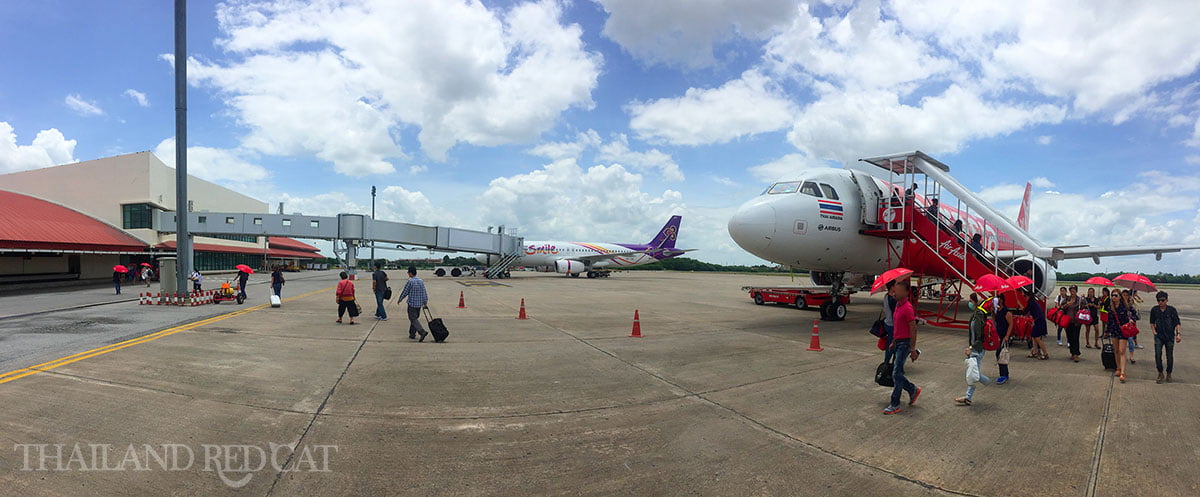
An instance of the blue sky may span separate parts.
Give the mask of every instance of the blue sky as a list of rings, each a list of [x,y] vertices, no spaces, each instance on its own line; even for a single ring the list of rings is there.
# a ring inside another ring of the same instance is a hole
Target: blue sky
[[[724,223],[737,206],[792,170],[919,148],[949,164],[956,177],[1014,215],[1019,188],[1036,177],[1031,231],[1047,243],[1107,245],[1200,243],[1200,50],[1200,7],[1186,0],[1133,6],[1117,1],[1039,2],[811,2],[756,0],[721,2],[597,0],[480,3],[439,0],[312,2],[190,1],[190,162],[193,173],[295,211],[316,214],[369,210],[369,185],[380,187],[380,218],[475,228],[505,223],[529,237],[644,242],[672,213],[684,215],[681,244],[701,249],[697,258],[722,263],[755,263],[729,239]],[[0,3],[0,136],[0,173],[146,150],[173,162],[173,106],[171,1],[53,1]],[[1175,255],[1156,264],[1145,258],[1110,259],[1101,267],[1200,273],[1200,257]],[[1072,262],[1063,269],[1092,269],[1091,263]]]

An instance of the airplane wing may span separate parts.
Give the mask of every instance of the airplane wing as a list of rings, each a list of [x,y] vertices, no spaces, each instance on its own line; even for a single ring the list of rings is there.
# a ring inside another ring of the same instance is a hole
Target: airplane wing
[[[1056,247],[1054,251],[1059,251],[1063,254],[1061,259],[1072,259],[1091,258],[1098,265],[1100,257],[1152,254],[1156,256],[1156,260],[1161,260],[1163,253],[1176,253],[1185,250],[1191,250],[1200,249],[1200,246],[1189,246],[1177,245],[1175,246],[1144,246],[1114,247],[1108,248],[1081,246]]]

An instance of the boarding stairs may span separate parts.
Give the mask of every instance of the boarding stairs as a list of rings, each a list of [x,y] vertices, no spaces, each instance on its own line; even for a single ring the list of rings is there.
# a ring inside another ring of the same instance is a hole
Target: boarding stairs
[[[506,254],[498,261],[494,264],[490,265],[485,272],[485,276],[490,279],[501,277],[515,262],[520,259],[522,255],[521,248],[518,249]]]
[[[965,329],[967,322],[959,317],[960,303],[964,296],[963,284],[970,287],[974,281],[986,274],[1007,278],[1018,273],[1012,262],[1028,253],[1017,244],[1025,233],[948,175],[948,167],[920,152],[862,160],[888,171],[892,193],[879,198],[877,224],[866,226],[862,234],[889,239],[887,259],[889,267],[906,267],[921,277],[919,297],[937,302],[936,311],[919,310],[921,315],[937,326]],[[981,251],[970,246],[971,236],[977,233],[981,235]],[[1012,306],[1024,306],[1024,298],[1014,291]]]

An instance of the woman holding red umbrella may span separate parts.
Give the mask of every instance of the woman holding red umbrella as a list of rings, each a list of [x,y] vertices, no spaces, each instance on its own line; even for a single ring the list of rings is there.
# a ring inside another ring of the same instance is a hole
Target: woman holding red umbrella
[[[1126,380],[1125,368],[1126,362],[1128,340],[1122,335],[1121,326],[1131,320],[1130,304],[1120,291],[1113,291],[1111,295],[1111,299],[1108,324],[1106,329],[1105,336],[1113,341],[1117,366],[1115,374],[1123,384]]]

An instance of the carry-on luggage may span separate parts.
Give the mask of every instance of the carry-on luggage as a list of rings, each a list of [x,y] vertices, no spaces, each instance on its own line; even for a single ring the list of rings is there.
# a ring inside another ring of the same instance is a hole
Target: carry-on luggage
[[[441,318],[433,319],[429,307],[425,307],[424,310],[430,330],[430,333],[433,337],[436,343],[443,343],[447,337],[449,332],[442,319]],[[423,341],[423,337],[418,341]]]
[[[878,366],[875,375],[875,381],[878,385],[886,387],[895,387],[893,376],[894,363],[885,361]]]
[[[272,294],[270,296],[270,303],[271,307],[276,308],[281,307],[281,299],[278,295]]]
[[[1101,357],[1103,365],[1106,370],[1115,370],[1117,369],[1114,346],[1110,343],[1105,343],[1102,347]]]

